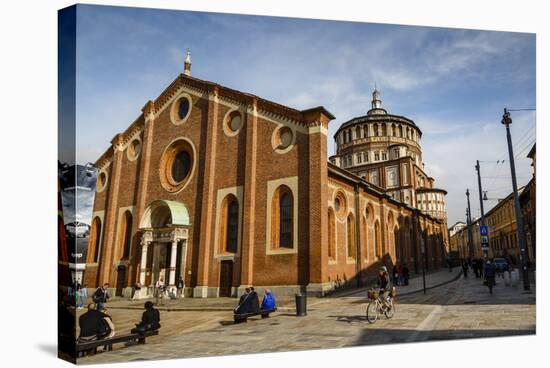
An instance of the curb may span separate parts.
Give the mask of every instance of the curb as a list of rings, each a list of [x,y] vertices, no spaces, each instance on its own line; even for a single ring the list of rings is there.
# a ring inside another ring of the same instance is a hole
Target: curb
[[[458,280],[462,275],[462,274],[463,273],[459,272],[453,278],[432,286],[426,287],[426,290],[428,290],[442,286]],[[424,288],[420,288],[420,289],[408,291],[407,292],[399,293],[399,289],[398,292],[398,296],[404,296],[409,295],[420,292],[423,292]],[[335,298],[340,297],[345,297],[356,294],[363,291],[364,290],[353,290],[355,291],[350,291],[346,293],[345,292],[337,296],[334,296]]]
[[[461,278],[462,275],[463,274],[459,272],[456,276],[451,279],[435,285],[429,286],[431,287],[426,287],[426,290],[428,290],[443,286],[456,281]],[[414,294],[419,292],[423,292],[424,288],[421,288],[421,289],[410,291],[403,293],[398,294],[398,296],[404,296]]]

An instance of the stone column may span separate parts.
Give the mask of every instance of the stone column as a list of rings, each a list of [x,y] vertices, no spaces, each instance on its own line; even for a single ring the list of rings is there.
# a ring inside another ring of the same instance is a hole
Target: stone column
[[[178,239],[173,239],[172,241],[172,245],[170,257],[170,264],[168,285],[171,287],[175,287],[176,280],[175,279],[176,264],[177,254],[177,249]]]
[[[151,280],[151,284],[150,286],[154,287],[159,278],[160,269],[159,267],[159,263],[160,243],[154,244],[156,243],[152,243],[153,249],[152,269]]]
[[[141,286],[140,290],[134,294],[134,299],[138,299],[147,297],[148,291],[147,287],[145,284],[146,281],[147,263],[149,244],[151,244],[152,236],[151,232],[147,231],[142,233],[141,240],[141,258],[139,279],[139,283]]]

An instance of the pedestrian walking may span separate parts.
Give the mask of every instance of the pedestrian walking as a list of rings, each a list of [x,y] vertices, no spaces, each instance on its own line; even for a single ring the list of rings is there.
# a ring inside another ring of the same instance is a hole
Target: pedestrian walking
[[[105,309],[105,305],[110,297],[108,293],[108,289],[109,285],[110,284],[106,283],[105,284],[98,288],[97,288],[92,297],[93,301],[97,306],[97,310],[101,310],[100,311]]]
[[[163,279],[164,278],[160,277],[155,286],[156,304],[158,305],[162,305],[163,303],[163,299],[162,301],[165,286],[164,283]]]
[[[468,265],[467,261],[464,260],[462,263],[462,267],[464,278],[467,278],[468,270]]]
[[[493,288],[495,284],[495,269],[493,264],[488,260],[486,263],[484,273],[485,281],[489,289],[491,295],[493,292]]]
[[[176,286],[177,290],[177,297],[179,298],[183,297],[184,282],[182,277],[180,276],[178,279]]]
[[[402,286],[403,284],[403,269],[402,264],[399,264],[397,268],[397,275],[398,273],[397,284],[398,286]]]
[[[80,293],[79,291],[81,302],[82,302],[81,306],[83,309],[83,305],[87,303],[88,293],[87,294],[87,289],[85,285],[81,285],[80,288]]]
[[[408,286],[409,282],[409,270],[407,264],[404,264],[403,266],[403,270],[404,286]]]

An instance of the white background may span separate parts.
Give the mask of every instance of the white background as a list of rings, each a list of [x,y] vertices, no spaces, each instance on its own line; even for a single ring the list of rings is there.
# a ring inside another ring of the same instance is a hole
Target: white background
[[[0,261],[2,306],[0,319],[1,365],[7,367],[16,365],[45,367],[69,365],[56,358],[56,223],[57,97],[57,10],[73,4],[67,1],[8,1],[2,1],[1,18],[1,71],[0,190]],[[109,365],[113,367],[174,367],[183,365],[194,367],[247,366],[260,365],[264,367],[349,365],[407,367],[412,366],[443,367],[487,366],[543,366],[548,353],[549,317],[545,262],[548,236],[542,232],[548,219],[546,207],[549,198],[541,189],[547,187],[546,167],[549,116],[547,103],[550,99],[548,80],[550,64],[550,33],[544,1],[418,1],[307,1],[170,1],[93,1],[97,4],[125,5],[164,8],[363,21],[386,23],[529,32],[537,32],[537,64],[538,204],[537,337],[482,339],[299,352],[135,363]]]

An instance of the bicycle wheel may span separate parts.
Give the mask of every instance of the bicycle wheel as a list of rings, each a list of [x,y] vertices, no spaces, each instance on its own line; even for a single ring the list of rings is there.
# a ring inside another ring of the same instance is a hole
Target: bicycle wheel
[[[395,305],[393,304],[393,300],[392,298],[389,302],[389,309],[386,309],[384,313],[386,317],[386,318],[391,319],[394,315],[395,309]]]
[[[376,301],[373,301],[368,304],[366,312],[367,321],[370,323],[374,323],[377,320],[378,316],[378,306]]]

